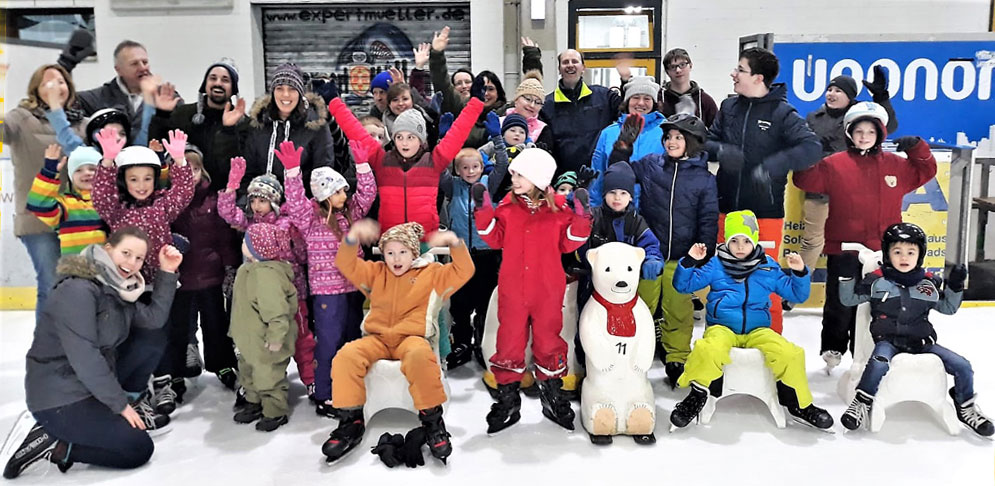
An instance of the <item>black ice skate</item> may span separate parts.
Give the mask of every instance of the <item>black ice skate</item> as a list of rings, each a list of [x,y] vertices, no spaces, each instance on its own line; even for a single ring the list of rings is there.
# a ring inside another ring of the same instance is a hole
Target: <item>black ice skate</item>
[[[223,368],[217,372],[217,377],[222,384],[228,389],[234,391],[237,385],[237,375],[236,371],[232,368]]]
[[[365,422],[362,407],[353,409],[341,409],[338,427],[331,433],[329,439],[326,440],[322,447],[322,452],[326,457],[326,462],[333,462],[339,459],[355,448],[361,443],[365,430]]]
[[[453,370],[470,362],[473,358],[473,350],[469,344],[461,343],[453,346],[452,351],[446,356],[447,370]]]
[[[262,405],[258,403],[247,402],[233,417],[233,419],[236,423],[245,424],[251,423],[262,418],[263,417],[262,413],[263,409]]]
[[[519,393],[519,383],[516,382],[503,385],[498,385],[496,393],[496,403],[492,404],[491,409],[486,418],[488,425],[487,433],[492,434],[503,430],[518,422],[520,418],[521,397]]]
[[[575,415],[572,409],[569,401],[566,397],[562,389],[562,379],[558,378],[552,379],[544,380],[537,380],[540,391],[540,397],[543,415],[554,422],[568,430],[574,430],[574,421]]]
[[[129,402],[130,406],[136,411],[141,418],[146,428],[146,432],[151,436],[155,436],[169,431],[170,416],[156,412],[152,404],[152,398],[150,392],[146,389],[137,399]]]
[[[452,453],[452,447],[450,439],[451,435],[447,431],[443,419],[443,409],[441,405],[432,408],[419,411],[419,418],[425,428],[426,434],[426,442],[432,455],[446,465],[448,456]]]
[[[795,422],[827,432],[832,433],[831,428],[834,422],[831,416],[827,411],[812,404],[802,409],[797,406],[787,406],[787,410]]]
[[[315,413],[319,416],[330,418],[339,418],[339,410],[334,407],[329,403],[325,401],[319,401],[315,406]]]
[[[857,390],[853,400],[840,419],[841,424],[848,430],[856,430],[860,428],[869,421],[870,414],[872,407],[874,397],[861,390]]]
[[[968,400],[959,404],[954,401],[958,419],[967,427],[980,436],[985,437],[991,437],[995,432],[995,427],[991,421],[984,415],[975,403],[976,395]],[[949,393],[953,399],[953,387]]]
[[[43,459],[56,463],[62,472],[66,472],[72,465],[68,460],[68,445],[47,433],[34,419],[29,412],[24,412],[18,420],[3,446],[2,457],[7,459],[2,476],[7,479],[14,479],[32,465]]]
[[[275,417],[264,417],[257,422],[255,426],[257,431],[266,432],[271,432],[283,425],[287,424],[289,420],[287,414]]]
[[[152,403],[157,414],[169,415],[175,411],[177,404],[177,394],[173,387],[173,381],[171,375],[162,375],[164,376],[154,377],[152,381],[153,390]]]
[[[667,362],[665,365],[665,372],[668,378],[670,385],[672,391],[677,387],[677,382],[679,377],[683,374],[685,365],[684,363],[676,362]]]
[[[670,416],[670,420],[673,426],[681,428],[685,427],[693,420],[697,418],[707,402],[708,396],[708,389],[695,382],[691,382],[689,394],[680,402],[676,405]]]

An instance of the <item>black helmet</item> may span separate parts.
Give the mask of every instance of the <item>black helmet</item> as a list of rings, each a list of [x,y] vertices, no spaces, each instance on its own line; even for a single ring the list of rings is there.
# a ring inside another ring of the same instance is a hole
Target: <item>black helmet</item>
[[[87,144],[99,150],[100,146],[95,137],[96,133],[110,123],[117,123],[123,126],[126,138],[130,143],[131,135],[131,126],[127,115],[123,112],[114,108],[106,108],[96,111],[90,118],[86,126],[86,140]]]
[[[890,266],[890,260],[888,256],[888,252],[893,244],[900,242],[910,243],[914,244],[918,247],[919,251],[917,267],[921,267],[925,258],[927,247],[927,239],[923,230],[918,226],[911,223],[904,222],[890,225],[882,237],[882,261],[885,266]]]
[[[707,136],[707,129],[703,121],[699,118],[691,114],[683,113],[678,113],[667,118],[660,126],[666,136],[667,131],[671,129],[676,129],[686,134],[688,134],[698,139],[701,144],[704,144]]]

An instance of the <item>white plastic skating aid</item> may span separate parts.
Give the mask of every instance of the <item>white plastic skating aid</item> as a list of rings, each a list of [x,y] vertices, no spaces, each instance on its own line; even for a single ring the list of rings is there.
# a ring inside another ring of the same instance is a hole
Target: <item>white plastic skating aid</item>
[[[763,353],[757,349],[739,348],[733,347],[730,351],[731,362],[724,367],[722,398],[732,395],[739,394],[749,395],[759,399],[766,404],[775,423],[778,428],[785,428],[786,424],[785,411],[778,401],[776,385],[773,375],[765,363]],[[709,394],[709,401],[702,410],[700,418],[702,424],[709,424],[715,409],[715,401]]]

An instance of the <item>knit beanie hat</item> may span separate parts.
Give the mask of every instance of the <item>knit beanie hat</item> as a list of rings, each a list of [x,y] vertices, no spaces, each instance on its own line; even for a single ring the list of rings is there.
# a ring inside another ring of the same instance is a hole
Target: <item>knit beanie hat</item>
[[[416,258],[420,253],[420,241],[424,234],[424,229],[418,222],[410,222],[394,226],[383,233],[380,238],[379,242],[379,246],[381,253],[385,253],[385,247],[388,242],[393,241],[399,242],[409,249]]]
[[[542,74],[537,70],[531,70],[526,73],[523,79],[516,89],[513,101],[524,95],[531,95],[541,100],[545,98],[545,91],[542,84]]]
[[[851,102],[855,102],[858,88],[855,80],[851,76],[843,75],[839,75],[831,80],[826,88],[835,86],[846,94]]]
[[[393,129],[390,135],[392,138],[396,133],[406,132],[410,132],[416,135],[423,144],[427,143],[427,136],[425,120],[421,112],[413,108],[409,108],[397,116],[393,124]]]
[[[637,94],[647,95],[656,100],[661,89],[659,84],[650,76],[634,76],[624,87],[624,98],[623,103],[627,103],[631,97]]]
[[[513,160],[509,166],[509,171],[517,172],[531,182],[540,190],[545,190],[551,182],[556,169],[556,160],[547,152],[539,148],[526,148]]]
[[[521,127],[528,135],[528,129],[527,122],[524,116],[516,113],[511,114],[506,116],[502,124],[501,129],[501,133],[502,135],[509,129],[513,127]]]
[[[87,165],[98,165],[102,158],[102,154],[93,147],[85,146],[81,146],[77,148],[69,155],[67,165],[67,170],[70,177],[81,167]]]
[[[562,174],[558,177],[553,185],[554,189],[558,189],[562,184],[568,184],[575,188],[576,188],[578,182],[576,173],[573,171],[567,171]]]
[[[350,186],[343,176],[332,168],[323,166],[314,169],[311,174],[310,185],[312,194],[317,201],[321,202],[330,197],[341,189],[348,190]]]
[[[626,191],[631,195],[635,195],[634,189],[636,181],[635,175],[629,164],[625,163],[617,163],[610,166],[604,176],[603,181],[602,194],[607,195],[610,191],[618,189]]]
[[[237,95],[239,91],[238,86],[239,75],[236,65],[232,59],[225,57],[208,67],[204,75],[202,83],[199,89],[199,93],[206,93],[206,85],[207,79],[211,71],[216,67],[222,67],[227,70],[231,79],[232,87],[232,95]]]
[[[393,81],[393,79],[389,72],[385,70],[376,75],[371,82],[370,90],[377,88],[387,91]]]
[[[724,226],[725,230],[724,238],[726,245],[733,237],[741,235],[746,236],[756,246],[759,240],[759,223],[754,213],[750,209],[728,213],[726,217]]]
[[[254,197],[258,197],[269,201],[274,212],[279,214],[280,202],[283,195],[283,186],[273,174],[263,174],[252,179],[249,184],[247,194],[250,200]]]
[[[249,226],[245,234],[244,240],[249,251],[253,257],[260,261],[266,261],[279,259],[280,255],[289,253],[290,250],[289,237],[287,233],[274,224],[268,223],[256,223]]]
[[[297,91],[303,99],[305,93],[304,84],[304,78],[303,74],[295,64],[291,63],[285,63],[276,68],[270,86],[270,90],[271,94],[278,86],[285,85],[289,86]]]

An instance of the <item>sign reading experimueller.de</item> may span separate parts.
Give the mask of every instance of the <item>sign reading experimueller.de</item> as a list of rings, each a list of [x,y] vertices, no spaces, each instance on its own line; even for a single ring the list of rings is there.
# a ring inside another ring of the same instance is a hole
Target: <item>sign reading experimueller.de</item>
[[[899,41],[887,40],[852,42],[794,42],[775,38],[774,51],[780,60],[781,72],[777,80],[788,85],[788,101],[803,115],[823,105],[825,88],[830,80],[839,74],[847,74],[858,80],[859,100],[869,100],[870,96],[859,80],[873,78],[873,66],[881,65],[888,74],[888,88],[899,122],[898,135],[918,135],[933,142],[977,146],[979,156],[995,156],[995,95],[992,81],[995,64],[995,34],[985,40],[965,40]]]

